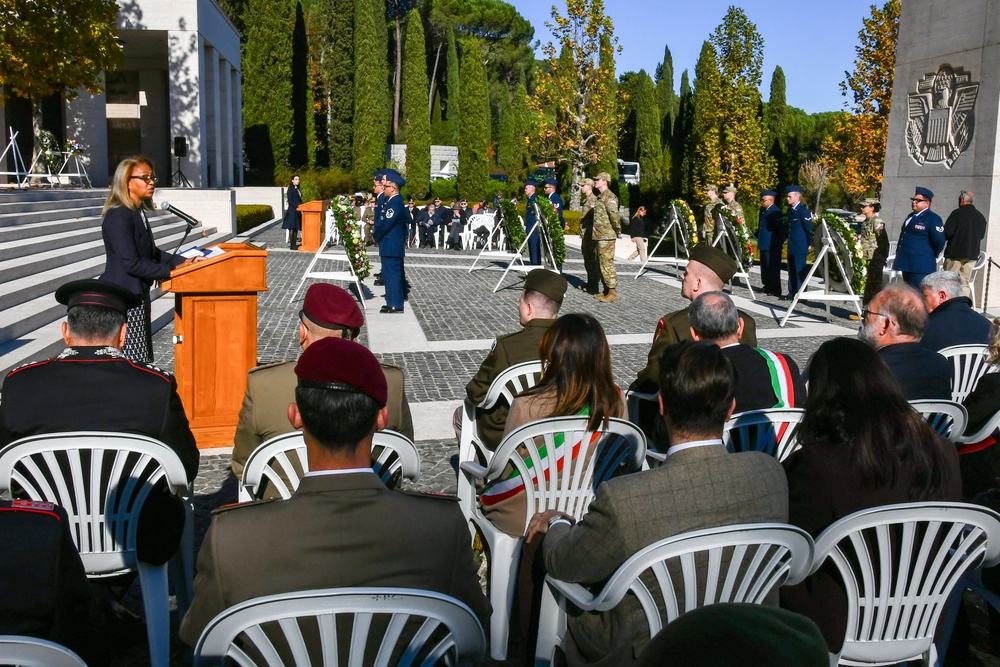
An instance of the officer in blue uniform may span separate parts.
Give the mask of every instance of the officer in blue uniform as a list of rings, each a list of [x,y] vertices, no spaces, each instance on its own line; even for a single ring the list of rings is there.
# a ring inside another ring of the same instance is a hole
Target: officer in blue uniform
[[[559,222],[565,231],[566,225],[563,212],[564,208],[564,202],[560,195],[556,192],[557,180],[552,178],[544,180],[544,191],[549,199],[558,215]]]
[[[780,208],[774,204],[778,193],[773,190],[765,190],[760,193],[761,207],[757,237],[760,260],[760,269],[763,291],[767,294],[778,297],[782,295],[780,279],[781,252],[785,239],[784,216]]]
[[[376,219],[373,235],[378,244],[382,266],[382,279],[386,289],[386,305],[379,310],[383,313],[403,313],[404,297],[404,287],[403,264],[407,231],[411,222],[409,213],[399,192],[406,182],[396,170],[384,170],[384,193],[386,197],[381,219]]]
[[[524,189],[527,200],[525,220],[526,231],[530,232],[527,238],[529,254],[529,263],[533,265],[541,265],[541,247],[540,236],[538,230],[531,231],[536,224],[537,218],[536,213],[537,189],[537,185],[536,181],[530,179],[525,182]]]
[[[377,224],[382,217],[384,211],[385,197],[383,190],[384,188],[384,170],[379,169],[373,173],[373,192],[375,196],[374,215],[374,220],[373,224]],[[379,286],[384,285],[381,272],[374,274],[374,285]],[[381,259],[381,250],[379,254]]]
[[[904,281],[919,290],[924,277],[936,271],[936,258],[944,248],[946,241],[942,219],[930,209],[933,193],[929,189],[922,187],[915,187],[915,195],[911,199],[912,212],[903,223],[898,242],[894,269],[902,272]]]
[[[786,216],[788,241],[787,246],[789,298],[793,297],[799,290],[807,272],[806,265],[806,258],[810,248],[813,233],[811,213],[801,201],[803,189],[798,185],[791,185],[786,187],[786,196],[789,207]]]

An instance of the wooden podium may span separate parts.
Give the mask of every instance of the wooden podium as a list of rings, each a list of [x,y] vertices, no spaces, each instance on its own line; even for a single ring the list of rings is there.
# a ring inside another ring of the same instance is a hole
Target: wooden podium
[[[266,291],[266,251],[245,243],[224,243],[218,245],[226,254],[174,270],[161,288],[178,296],[175,305],[175,371],[179,394],[199,448],[231,446],[246,386],[247,374],[257,363],[257,292]]]
[[[329,208],[329,200],[313,200],[296,207],[302,213],[302,238],[298,250],[302,252],[314,253],[318,251],[324,237],[325,213]]]

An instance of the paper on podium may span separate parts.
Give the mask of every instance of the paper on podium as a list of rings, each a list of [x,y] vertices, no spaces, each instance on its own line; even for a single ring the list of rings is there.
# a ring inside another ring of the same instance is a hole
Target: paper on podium
[[[225,254],[225,251],[216,245],[215,247],[205,249],[197,247],[191,248],[179,254],[186,258],[203,257],[207,259],[213,258]]]

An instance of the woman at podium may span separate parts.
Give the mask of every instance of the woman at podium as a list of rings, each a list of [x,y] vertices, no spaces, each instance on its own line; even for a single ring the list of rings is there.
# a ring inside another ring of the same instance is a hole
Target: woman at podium
[[[116,169],[110,193],[103,209],[102,235],[106,254],[106,265],[100,279],[122,286],[141,298],[141,304],[128,310],[126,339],[123,351],[125,356],[133,361],[152,362],[151,322],[149,294],[153,281],[167,279],[173,269],[202,259],[193,260],[162,251],[156,247],[145,210],[151,208],[157,179],[151,162],[145,157],[137,156],[122,161]]]

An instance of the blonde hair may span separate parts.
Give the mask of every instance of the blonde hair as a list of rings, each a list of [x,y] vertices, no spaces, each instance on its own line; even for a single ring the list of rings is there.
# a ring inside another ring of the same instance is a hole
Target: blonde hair
[[[146,165],[152,173],[154,169],[152,162],[144,156],[139,155],[120,161],[115,171],[110,192],[102,210],[102,217],[112,208],[122,206],[134,211],[140,209],[132,199],[129,192],[129,181],[136,167],[140,165]],[[152,204],[147,202],[146,207],[151,208]]]
[[[989,363],[996,366],[1000,360],[1000,316],[992,320],[992,328],[987,350]]]

